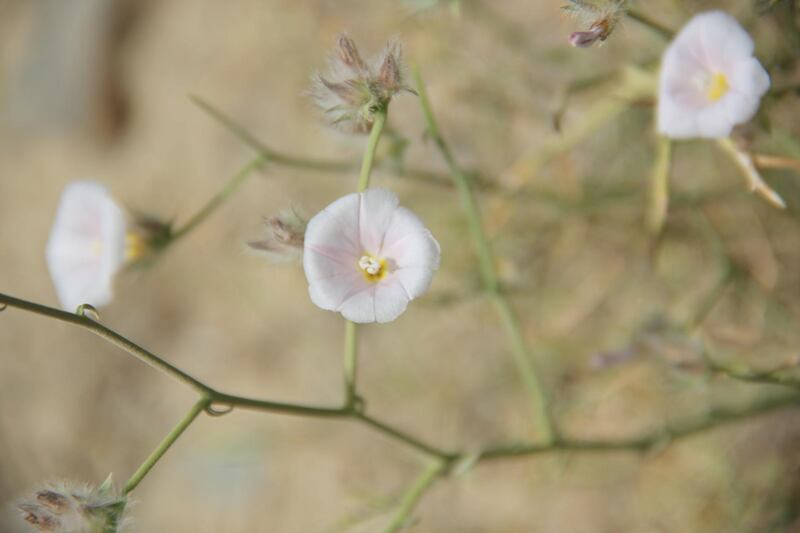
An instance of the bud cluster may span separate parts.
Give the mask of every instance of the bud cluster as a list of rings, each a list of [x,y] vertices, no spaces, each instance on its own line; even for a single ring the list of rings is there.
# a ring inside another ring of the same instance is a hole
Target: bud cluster
[[[105,485],[99,488],[92,488],[86,485],[58,484],[36,491],[32,497],[19,503],[18,508],[23,514],[23,519],[39,531],[51,533],[117,533],[120,522],[119,516],[122,512],[125,500],[113,494],[109,486]]]
[[[331,124],[351,133],[368,133],[374,121],[374,115],[379,111],[386,109],[392,97],[401,91],[414,92],[405,82],[404,67],[402,61],[402,46],[398,40],[390,40],[381,55],[371,64],[365,61],[361,56],[354,41],[343,33],[338,37],[335,53],[331,56],[328,74],[314,74],[311,93],[316,103],[329,116]]]
[[[263,218],[268,233],[265,237],[259,240],[247,242],[250,248],[267,256],[272,262],[281,263],[300,259],[303,253],[304,239],[307,223],[301,215],[294,209],[286,209],[273,216]]]
[[[572,46],[584,48],[589,47],[598,41],[602,43],[611,35],[625,11],[625,0],[601,0],[596,3],[585,0],[570,0],[562,9],[575,17],[582,23],[589,25],[589,30],[574,32],[570,35],[569,40]]]

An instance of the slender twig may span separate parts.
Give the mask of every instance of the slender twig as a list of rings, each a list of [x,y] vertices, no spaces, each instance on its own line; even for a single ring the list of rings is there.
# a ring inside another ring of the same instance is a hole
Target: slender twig
[[[356,366],[357,344],[357,335],[356,324],[348,320],[346,321],[345,334],[344,365],[345,406],[348,407],[355,405],[357,397],[356,386]]]
[[[183,433],[209,405],[211,400],[210,396],[204,396],[196,402],[184,417],[170,432],[150,455],[142,464],[124,486],[122,494],[126,495],[135,489],[143,479],[163,456],[167,451]]]
[[[800,389],[800,380],[797,376],[793,376],[774,372],[758,372],[753,370],[737,369],[716,363],[709,365],[709,369],[714,372],[723,374],[728,377],[736,380],[760,384],[767,384],[780,385],[796,389]]]
[[[729,138],[721,138],[716,141],[717,144],[725,154],[731,158],[744,175],[751,190],[758,193],[774,206],[782,209],[786,208],[786,204],[779,194],[766,183],[761,176],[756,168],[753,158],[750,154],[738,148],[733,140]]]
[[[398,430],[379,420],[361,412],[353,412],[351,416],[378,431],[399,441],[401,441],[414,448],[424,453],[443,460],[449,462],[455,459],[460,454],[447,452],[425,443],[418,439]]]
[[[660,233],[667,218],[669,202],[669,180],[671,156],[671,139],[659,136],[656,147],[656,154],[653,166],[651,178],[651,188],[650,207],[646,216],[646,222],[651,234],[656,235]]]
[[[385,528],[384,533],[395,533],[407,527],[413,512],[423,495],[444,472],[448,464],[442,461],[437,461],[430,464],[419,476],[404,494],[400,503],[399,507],[390,524]]]
[[[278,165],[319,172],[330,173],[344,173],[359,170],[361,163],[354,161],[332,160],[288,155],[279,152],[269,147],[229,116],[205,100],[197,96],[190,96],[192,102],[249,147],[268,161]],[[393,168],[381,162],[376,162],[375,167],[385,167],[393,171],[397,175],[404,178],[434,185],[448,187],[452,186],[449,177],[429,170],[403,167],[402,169]],[[475,180],[484,188],[488,190],[496,190],[498,185],[480,180]]]
[[[592,441],[588,440],[560,440],[549,445],[541,444],[531,445],[525,444],[488,448],[478,456],[478,462],[490,461],[498,459],[520,457],[557,452],[592,452],[643,451],[684,438],[696,435],[703,432],[750,417],[769,413],[783,408],[800,406],[800,394],[766,397],[744,408],[717,408],[704,417],[692,418],[675,424],[669,427],[640,436],[625,439]]]
[[[190,386],[199,392],[207,394],[214,392],[211,388],[185,372],[172,365],[156,355],[101,324],[83,316],[24,300],[0,293],[0,303],[7,306],[20,309],[72,324],[88,330],[132,355],[150,366],[179,381]]]
[[[545,443],[554,440],[555,430],[548,409],[548,399],[538,376],[533,359],[524,339],[518,319],[501,290],[495,268],[493,256],[482,224],[479,210],[465,173],[456,161],[443,137],[433,114],[429,99],[418,69],[414,68],[413,72],[423,113],[427,124],[428,132],[448,166],[459,194],[463,210],[467,218],[470,233],[478,255],[480,270],[485,290],[489,293],[497,307],[510,341],[512,354],[531,401],[535,416],[534,422],[539,436]]]
[[[264,165],[266,159],[260,155],[241,168],[219,192],[211,198],[209,202],[204,206],[182,226],[171,234],[170,238],[170,242],[175,242],[189,233],[205,220],[233,194],[253,173]]]
[[[345,401],[345,408],[350,409],[357,405],[360,410],[356,386],[357,360],[357,325],[349,320],[345,320],[345,329],[344,371]],[[357,192],[361,193],[368,188],[374,164],[377,147],[386,123],[388,109],[385,107],[375,112],[373,122],[364,153],[357,186]]]
[[[361,192],[367,189],[373,168],[378,144],[380,140],[387,118],[387,110],[383,109],[375,112],[374,119],[363,158],[358,182],[357,191]]]
[[[641,24],[668,40],[674,36],[675,32],[667,27],[656,21],[639,11],[634,9],[628,8],[626,12],[627,17]]]
[[[754,153],[752,156],[753,161],[757,167],[767,169],[786,169],[800,172],[800,160],[798,159],[780,156],[764,154],[758,154]]]
[[[784,371],[798,367],[797,365],[783,366],[777,369],[766,371],[759,371],[743,368],[738,368],[720,363],[713,358],[707,347],[701,352],[706,368],[711,372],[723,375],[729,378],[749,383],[778,385],[788,387],[795,389],[800,389],[800,379],[797,375],[786,374]]]
[[[226,394],[219,392],[106,327],[87,318],[10,296],[0,293],[0,306],[7,306],[69,323],[89,330],[160,371],[196,389],[200,394],[201,398],[189,414],[161,444],[173,442],[198,414],[194,414],[197,409],[210,411],[214,405],[292,415],[343,420],[355,420],[394,440],[441,461],[447,467],[470,454],[463,452],[449,452],[431,445],[403,431],[353,408],[319,407],[289,404]],[[572,452],[611,452],[628,450],[633,451],[645,450],[662,443],[666,443],[739,420],[787,407],[800,405],[800,394],[763,399],[745,408],[715,410],[706,418],[683,421],[669,428],[639,437],[619,440],[589,441],[559,438],[547,443],[503,445],[488,448],[478,453],[475,462],[480,462],[548,453]],[[787,384],[770,378],[759,382]],[[740,379],[755,381],[752,375],[740,375]],[[133,476],[136,485],[145,476]],[[167,446],[160,453],[159,458],[166,450]]]

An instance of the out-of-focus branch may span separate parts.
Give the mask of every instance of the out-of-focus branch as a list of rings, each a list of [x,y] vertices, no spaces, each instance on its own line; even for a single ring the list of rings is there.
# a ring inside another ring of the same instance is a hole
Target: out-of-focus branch
[[[488,240],[482,224],[480,212],[466,175],[453,156],[440,131],[418,69],[414,68],[413,73],[429,134],[447,164],[458,192],[478,258],[480,270],[485,290],[491,297],[497,308],[508,336],[513,357],[532,404],[535,426],[539,437],[545,442],[551,442],[555,437],[556,429],[550,415],[547,395],[542,385],[532,356],[524,338],[518,318],[501,290],[495,269],[494,260]]]
[[[627,17],[641,24],[668,40],[672,39],[675,33],[674,31],[665,26],[638,10],[634,9],[626,9],[625,12]]]
[[[357,421],[388,437],[434,459],[434,463],[407,493],[400,511],[410,513],[426,489],[440,476],[447,474],[457,461],[468,460],[472,464],[500,459],[530,456],[548,453],[642,451],[727,424],[781,409],[800,405],[800,394],[772,396],[740,408],[718,408],[705,417],[690,419],[646,435],[624,439],[594,440],[555,437],[548,443],[524,443],[489,447],[475,454],[462,451],[445,451],[365,413],[362,409],[343,407],[317,407],[268,401],[222,393],[205,384],[110,329],[88,318],[6,295],[0,292],[0,309],[10,307],[69,323],[87,329],[165,374],[192,387],[200,393],[200,399],[159,445],[132,477],[126,486],[133,490],[169,448],[203,410],[210,414],[221,414],[236,408],[308,417]],[[738,372],[717,365],[716,369],[741,380],[777,384],[800,388],[800,384],[779,376],[776,372],[765,374]],[[218,411],[217,407],[227,407],[228,411]]]
[[[424,494],[446,470],[447,463],[441,461],[437,461],[429,465],[419,476],[404,494],[399,507],[394,517],[391,522],[384,531],[384,533],[395,533],[406,528],[411,519],[411,515]]]

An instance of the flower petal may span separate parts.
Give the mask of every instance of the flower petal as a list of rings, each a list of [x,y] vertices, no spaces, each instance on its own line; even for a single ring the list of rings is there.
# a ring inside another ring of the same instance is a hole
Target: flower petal
[[[390,190],[383,188],[367,189],[361,195],[360,212],[360,240],[362,247],[361,251],[373,254],[378,254],[383,244],[385,235],[393,218],[393,214],[398,207],[399,201],[396,195]]]
[[[363,252],[359,235],[359,216],[360,194],[353,193],[338,199],[321,211],[310,220],[305,235],[305,247],[313,247],[317,246],[328,249],[338,249],[349,253],[354,256]]]
[[[426,267],[404,267],[392,272],[391,276],[403,287],[409,299],[413,299],[421,295],[426,292],[430,285],[433,277],[434,271]]]
[[[365,278],[355,267],[349,272],[335,273],[328,277],[315,280],[309,282],[309,292],[312,302],[320,308],[333,311],[339,311],[343,303],[355,294],[371,287]]]
[[[73,311],[81,304],[87,303],[96,306],[106,305],[111,299],[113,294],[112,286],[114,276],[124,262],[125,240],[125,215],[102,184],[85,181],[69,184],[63,192],[46,250],[47,263],[60,301],[64,309]]]
[[[433,270],[438,269],[441,251],[438,243],[419,218],[409,209],[402,207],[398,207],[395,212],[390,226],[387,230],[381,255],[389,260],[394,268],[423,267]]]
[[[356,323],[371,323],[376,321],[375,298],[375,293],[378,287],[377,283],[353,294],[338,306],[337,310],[347,319]]]
[[[410,300],[410,297],[402,285],[396,281],[387,280],[387,282],[377,284],[374,297],[374,311],[375,321],[382,323],[391,322],[400,316],[406,309]]]

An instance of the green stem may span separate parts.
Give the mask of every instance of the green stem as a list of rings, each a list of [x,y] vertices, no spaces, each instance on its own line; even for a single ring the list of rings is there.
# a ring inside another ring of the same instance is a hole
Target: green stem
[[[531,406],[534,412],[535,420],[538,424],[537,431],[544,442],[551,442],[555,439],[556,433],[549,411],[549,401],[538,377],[536,367],[525,341],[518,318],[505,297],[498,293],[492,298],[498,310],[511,345],[511,352],[518,371],[531,400]]]
[[[383,108],[375,113],[374,119],[363,158],[357,189],[358,193],[367,189],[374,163],[377,146],[385,125],[387,116],[387,109]]]
[[[211,388],[185,372],[172,365],[156,355],[101,324],[83,316],[24,300],[0,293],[0,304],[48,317],[75,325],[88,330],[144,362],[150,366],[175,379],[190,386],[199,392],[207,394],[213,392]]]
[[[404,494],[399,507],[391,523],[385,528],[384,533],[395,533],[406,528],[413,512],[424,493],[431,487],[438,477],[440,477],[446,469],[447,465],[445,462],[437,461],[428,466],[420,475]]]
[[[345,351],[344,355],[345,405],[348,408],[353,407],[356,403],[357,398],[356,383],[357,325],[347,319],[345,327]]]
[[[363,423],[384,434],[398,441],[400,441],[426,454],[448,462],[454,459],[459,454],[449,453],[427,444],[416,438],[370,416],[362,412],[352,412],[351,416]]]
[[[658,22],[638,11],[633,9],[627,9],[626,12],[627,17],[643,25],[668,40],[673,39],[675,32]]]
[[[124,486],[123,495],[126,495],[133,491],[181,435],[210,404],[210,397],[204,396],[198,400],[184,417],[170,432],[137,470]]]
[[[265,162],[265,158],[259,155],[239,170],[219,192],[211,198],[207,204],[194,215],[181,227],[173,232],[170,238],[170,242],[174,242],[180,239],[192,231],[206,219],[232,195],[255,171],[263,166]]]
[[[446,162],[456,185],[464,212],[467,218],[470,233],[478,255],[480,269],[485,289],[492,297],[498,309],[510,342],[515,363],[530,398],[535,415],[534,421],[539,435],[545,443],[554,440],[555,431],[548,409],[548,400],[539,378],[531,355],[523,337],[519,322],[500,288],[490,247],[482,224],[478,207],[463,169],[459,166],[446,143],[438,127],[423,83],[419,71],[415,68],[413,72],[422,108],[430,135]]]
[[[520,457],[556,452],[604,452],[627,451],[643,451],[687,437],[755,416],[769,413],[783,408],[800,406],[800,395],[792,394],[763,398],[743,408],[717,408],[704,417],[693,417],[666,428],[654,431],[642,436],[618,440],[586,441],[573,439],[557,441],[548,445],[544,444],[503,446],[485,449],[478,457],[479,462],[490,461],[498,459]]]
[[[93,332],[158,370],[191,386],[200,392],[202,396],[191,412],[163,442],[175,440],[196,415],[191,414],[201,405],[200,411],[211,408],[216,404],[259,411],[318,418],[353,419],[394,440],[450,465],[468,455],[462,452],[447,452],[428,444],[413,436],[352,408],[317,407],[276,402],[220,393],[111,330],[84,317],[16,298],[0,293],[0,310],[10,307],[73,324]],[[763,399],[743,408],[735,409],[717,409],[705,418],[683,421],[669,428],[631,439],[600,441],[587,441],[564,439],[555,439],[548,443],[506,445],[488,448],[478,454],[477,460],[480,461],[566,451],[587,452],[597,451],[644,450],[659,444],[679,439],[726,424],[783,408],[800,405],[800,393]],[[782,385],[800,386],[774,373],[766,378],[761,374],[734,372],[719,367],[714,370],[726,373],[737,379]]]
[[[344,380],[345,384],[345,408],[350,409],[357,405],[358,399],[356,384],[357,362],[357,324],[346,319],[345,326]],[[374,119],[363,157],[357,189],[360,194],[368,188],[371,174],[373,169],[377,147],[386,122],[387,114],[387,108],[384,107],[375,113]]]
[[[656,153],[651,178],[651,189],[650,208],[648,211],[646,220],[648,228],[653,235],[658,235],[661,231],[666,220],[668,212],[669,200],[669,180],[671,157],[671,139],[659,136],[657,140]]]

